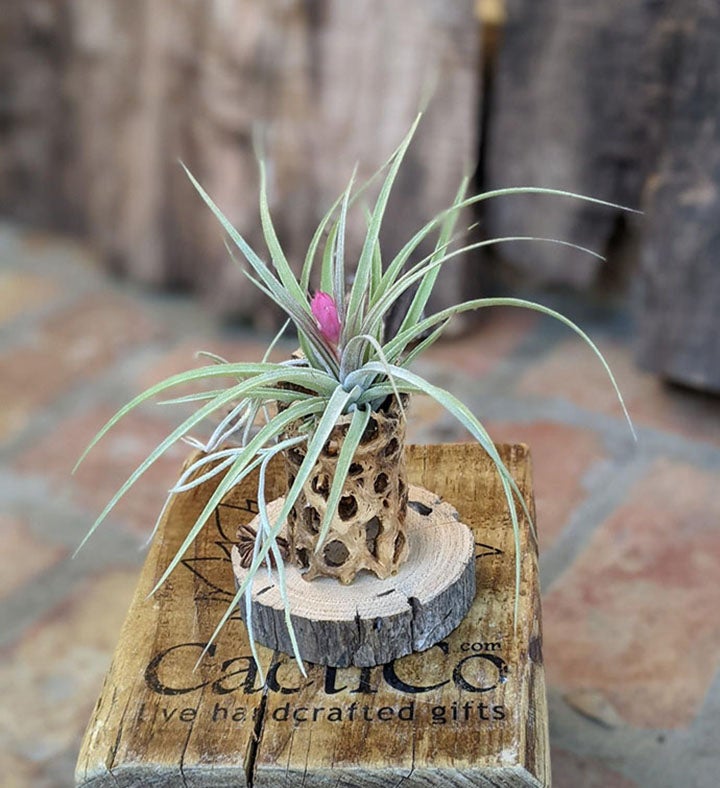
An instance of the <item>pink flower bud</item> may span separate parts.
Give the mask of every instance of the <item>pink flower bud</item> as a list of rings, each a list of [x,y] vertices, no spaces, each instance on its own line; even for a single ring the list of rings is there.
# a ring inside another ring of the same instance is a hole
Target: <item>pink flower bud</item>
[[[332,345],[337,345],[340,337],[341,326],[336,305],[331,295],[321,291],[316,292],[311,301],[311,311],[317,322],[318,327],[322,336]]]

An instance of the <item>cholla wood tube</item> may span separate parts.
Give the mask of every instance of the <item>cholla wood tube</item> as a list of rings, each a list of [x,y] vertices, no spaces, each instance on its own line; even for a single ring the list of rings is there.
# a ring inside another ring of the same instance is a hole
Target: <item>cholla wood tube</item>
[[[409,555],[405,526],[408,496],[404,448],[406,421],[395,397],[388,397],[380,408],[372,413],[350,467],[337,510],[332,519],[329,532],[320,550],[316,549],[341,446],[349,426],[350,416],[343,416],[333,430],[290,514],[288,532],[291,558],[305,571],[307,581],[319,576],[335,577],[345,584],[352,582],[358,572],[366,568],[382,580],[395,573]],[[295,446],[285,454],[289,483],[293,482],[305,455]],[[409,400],[403,394],[403,408]]]

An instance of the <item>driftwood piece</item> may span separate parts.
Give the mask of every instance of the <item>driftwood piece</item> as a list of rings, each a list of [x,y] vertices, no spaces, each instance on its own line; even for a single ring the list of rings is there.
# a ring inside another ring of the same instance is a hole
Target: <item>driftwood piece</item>
[[[642,255],[639,333],[639,357],[643,364],[666,379],[711,392],[720,393],[720,240],[717,229],[720,212],[720,35],[720,6],[715,3],[697,3],[687,9],[683,27],[678,29],[673,98],[666,128],[665,152],[647,188],[647,241]]]
[[[571,0],[508,0],[502,46],[495,70],[488,124],[486,186],[530,185],[571,190],[645,211],[644,220],[611,208],[549,197],[506,198],[488,203],[485,213],[489,234],[546,236],[567,240],[609,255],[605,265],[576,251],[555,246],[521,245],[502,248],[502,256],[534,280],[583,286],[598,282],[626,286],[632,274],[638,299],[639,359],[664,378],[709,391],[720,392],[720,335],[716,329],[720,305],[720,268],[717,264],[718,242],[714,229],[720,205],[720,149],[718,139],[720,83],[716,77],[720,63],[720,11],[716,3],[652,2],[619,0],[583,5]]]
[[[226,499],[165,586],[150,601],[145,598],[211,493],[212,483],[179,496],[167,512],[147,560],[106,681],[90,721],[75,775],[79,786],[123,788],[140,785],[221,787],[256,786],[386,786],[400,783],[408,787],[481,785],[549,787],[549,756],[536,549],[525,522],[521,527],[522,562],[518,627],[512,627],[515,571],[512,530],[501,485],[491,462],[478,446],[470,444],[430,447],[407,447],[409,481],[434,490],[453,503],[475,534],[478,594],[460,627],[432,649],[374,668],[335,669],[309,665],[305,678],[289,658],[259,646],[259,657],[268,678],[263,689],[242,622],[234,615],[195,671],[196,662],[234,592],[229,553],[239,523],[249,523],[256,514],[256,479],[248,479]],[[500,453],[532,510],[529,454],[525,446],[502,447]],[[268,497],[282,493],[282,489],[268,489]],[[272,478],[282,480],[279,463]]]
[[[495,68],[488,124],[486,187],[536,186],[569,190],[635,208],[641,207],[642,188],[662,149],[672,81],[671,75],[678,28],[673,9],[685,4],[651,3],[640,0],[608,0],[602,3],[578,3],[573,0],[509,0],[499,59]],[[526,235],[563,239],[603,253],[637,233],[636,219],[616,209],[570,200],[544,196],[503,198],[489,202],[484,209],[490,236]],[[529,277],[542,282],[587,286],[601,277],[601,262],[577,251],[552,245],[517,244],[501,249],[502,256]]]
[[[427,490],[411,486],[404,532],[410,549],[410,558],[392,575],[381,581],[365,572],[346,587],[333,578],[319,578],[309,582],[292,563],[285,564],[287,596],[300,655],[309,662],[337,667],[379,665],[416,651],[424,651],[447,636],[464,618],[475,594],[474,540],[471,531],[461,523],[455,509]],[[255,639],[264,645],[292,655],[293,651],[285,620],[285,608],[274,571],[270,577],[260,571],[252,585],[252,620]],[[232,552],[233,569],[238,586],[247,578],[247,568],[235,546]],[[281,509],[284,499],[280,498],[267,506],[271,523]],[[257,532],[260,524],[257,516],[249,526]]]

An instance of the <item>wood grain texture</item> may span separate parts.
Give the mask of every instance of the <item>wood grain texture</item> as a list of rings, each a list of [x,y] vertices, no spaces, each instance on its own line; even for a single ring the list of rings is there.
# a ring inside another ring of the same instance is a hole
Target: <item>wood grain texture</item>
[[[300,656],[310,662],[338,667],[379,665],[417,651],[424,651],[445,637],[462,621],[475,596],[474,537],[452,506],[427,490],[411,485],[405,524],[410,556],[390,577],[381,580],[368,572],[361,573],[348,585],[341,585],[336,578],[315,578],[309,582],[296,564],[285,563],[285,584]],[[259,572],[251,586],[253,632],[258,642],[287,654],[293,654],[292,644],[285,620],[285,607],[277,581],[277,572]],[[237,546],[232,549],[233,570],[238,588],[248,575]],[[283,497],[268,504],[268,516],[273,523],[284,502]],[[256,533],[261,526],[257,516],[249,526]]]
[[[390,207],[384,241],[386,251],[396,250],[431,216],[451,203],[463,173],[475,166],[478,26],[471,0],[458,0],[449,6],[433,0],[357,0],[352,3],[297,0],[74,0],[59,4],[36,0],[4,0],[0,24],[0,211],[14,217],[74,230],[82,227],[111,269],[146,284],[191,287],[205,294],[218,310],[268,325],[277,317],[228,256],[220,227],[191,186],[177,162],[184,161],[230,219],[262,256],[265,250],[258,218],[258,176],[252,140],[253,130],[264,130],[271,208],[288,259],[299,265],[319,220],[345,186],[357,160],[363,178],[383,162],[405,135],[428,88],[437,83],[437,93],[398,185],[398,196]],[[437,305],[448,306],[462,292],[463,266],[451,266],[437,284]],[[360,210],[349,228],[348,252],[357,260],[358,237],[366,227]]]
[[[507,17],[495,73],[489,123],[487,187],[538,186],[570,190],[634,208],[641,207],[642,189],[664,147],[664,124],[669,111],[674,51],[678,32],[675,8],[687,13],[686,3],[648,2],[644,0],[618,0],[589,4],[566,0],[506,0]],[[603,254],[625,229],[637,232],[638,219],[619,210],[576,201],[542,196],[491,201],[486,211],[489,235],[530,235],[568,240]],[[500,253],[531,278],[544,282],[588,286],[602,275],[601,261],[570,249],[549,245],[519,244]]]
[[[716,231],[720,210],[720,24],[720,5],[713,3],[695,3],[684,9],[683,19],[675,21],[676,54],[672,95],[664,128],[666,139],[665,151],[646,189],[648,219],[647,240],[642,256],[640,285],[639,358],[644,365],[666,379],[720,395],[720,237]]]
[[[513,626],[514,551],[510,521],[497,476],[483,451],[473,444],[407,448],[410,482],[435,490],[454,505],[475,533],[478,589],[473,606],[459,628],[432,649],[374,668],[335,669],[309,665],[305,678],[289,658],[260,647],[260,658],[268,678],[262,687],[241,620],[233,617],[196,670],[192,670],[234,589],[229,553],[236,528],[256,515],[252,479],[226,499],[183,562],[153,599],[144,599],[210,492],[207,486],[182,496],[168,512],[145,566],[108,676],[87,730],[77,767],[77,784],[83,786],[257,786],[468,786],[550,786],[549,762],[536,546],[523,524],[520,617],[516,631]],[[529,452],[525,446],[504,446],[500,453],[532,507]],[[267,489],[268,497],[280,494],[283,489]]]

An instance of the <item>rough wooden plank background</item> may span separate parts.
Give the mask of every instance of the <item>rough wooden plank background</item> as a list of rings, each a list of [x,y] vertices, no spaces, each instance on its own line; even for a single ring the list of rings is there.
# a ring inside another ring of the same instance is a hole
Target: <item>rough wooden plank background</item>
[[[402,782],[403,786],[458,785],[549,786],[549,759],[536,546],[524,524],[519,625],[513,630],[514,553],[510,522],[496,475],[483,451],[473,444],[408,448],[409,478],[447,497],[477,534],[478,595],[461,627],[433,649],[375,668],[334,670],[310,665],[305,679],[289,657],[260,648],[260,659],[269,676],[263,688],[240,620],[232,619],[196,671],[194,665],[235,587],[228,555],[235,528],[255,515],[252,480],[228,498],[168,583],[149,602],[144,599],[209,494],[207,487],[181,497],[168,513],[147,560],[113,662],[86,734],[75,775],[80,786],[186,785],[210,788],[251,784],[255,786],[385,786]],[[505,446],[500,452],[532,507],[529,451],[524,446]],[[270,481],[269,495],[281,493],[284,475],[278,463]]]
[[[643,250],[640,281],[641,309],[639,356],[642,363],[664,378],[720,395],[720,236],[717,231],[720,205],[720,3],[695,3],[675,26],[674,90],[667,121],[663,126],[666,142],[665,152],[646,189],[648,218],[647,241]]]
[[[565,239],[608,255],[606,264],[572,250],[548,245],[516,245],[501,252],[527,278],[545,283],[610,286],[636,294],[640,362],[663,378],[712,392],[720,392],[720,275],[717,218],[720,211],[720,157],[719,132],[720,6],[716,3],[611,0],[601,3],[579,3],[574,0],[506,0],[507,17],[498,61],[495,65],[492,100],[486,110],[489,134],[485,141],[487,186],[537,185],[572,190],[645,211],[645,218],[577,201],[533,197],[492,201],[485,210],[489,235],[525,234]]]
[[[344,188],[357,161],[361,179],[371,174],[389,155],[409,129],[427,90],[437,90],[389,209],[383,249],[395,250],[435,213],[451,204],[464,170],[472,170],[476,158],[479,36],[472,0],[441,4],[434,0],[357,0],[349,4],[294,0],[78,0],[54,4],[39,0],[5,0],[0,18],[0,211],[21,219],[73,229],[83,228],[111,268],[145,284],[189,287],[204,293],[218,310],[267,325],[274,316],[256,290],[229,260],[218,223],[200,201],[177,162],[182,159],[248,240],[263,252],[257,204],[258,178],[252,139],[255,128],[264,130],[271,207],[288,259],[300,265],[317,222]],[[449,305],[463,291],[464,267],[458,262],[438,282],[436,305]],[[349,252],[353,254],[366,223],[362,210],[351,218]]]

